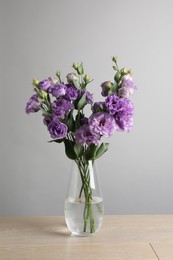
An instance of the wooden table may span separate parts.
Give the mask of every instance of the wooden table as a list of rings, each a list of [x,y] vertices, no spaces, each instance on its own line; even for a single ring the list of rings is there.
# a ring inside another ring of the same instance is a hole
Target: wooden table
[[[23,260],[27,259],[36,260],[47,260],[51,259],[64,260],[84,260],[88,259],[99,260],[159,260],[173,260],[173,215],[119,215],[115,216],[105,216],[103,225],[100,231],[92,237],[76,237],[70,234],[66,227],[63,217],[19,217],[15,218],[11,217],[0,217],[0,260],[7,260],[5,259],[16,260],[20,259]]]

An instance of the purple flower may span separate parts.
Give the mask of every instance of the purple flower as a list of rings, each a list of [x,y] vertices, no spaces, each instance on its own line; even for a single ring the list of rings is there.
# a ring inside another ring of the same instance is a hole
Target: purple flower
[[[114,117],[116,123],[119,129],[117,130],[122,131],[129,131],[131,128],[133,124],[133,114],[134,110],[133,105],[129,99],[125,98],[120,98],[113,93],[107,97],[105,102],[110,114]]]
[[[87,103],[92,104],[93,102],[93,94],[92,94],[88,91],[86,91],[86,97]]]
[[[61,96],[64,96],[66,93],[66,85],[65,85],[62,83],[57,83],[53,85],[50,87],[50,92],[53,96],[57,98]]]
[[[93,106],[93,111],[94,113],[99,112],[103,112],[107,110],[107,108],[105,104],[105,102],[95,102]]]
[[[63,119],[68,113],[71,109],[74,109],[74,105],[69,101],[64,99],[59,99],[55,100],[52,104],[52,108],[54,116],[55,114],[58,118],[62,118]]]
[[[76,100],[78,96],[78,92],[77,88],[73,85],[71,84],[67,84],[66,87],[66,93],[65,98],[66,98],[71,101],[72,100]]]
[[[81,118],[80,122],[81,120],[81,125],[85,125],[83,124],[87,125],[88,123],[88,118],[86,117],[85,117]]]
[[[65,137],[66,137],[68,128],[67,127],[64,123],[61,123],[57,117],[54,117],[52,121],[48,124],[48,130],[50,134],[53,139],[58,138],[56,139],[61,139]]]
[[[109,91],[111,88],[113,84],[111,81],[106,81],[101,84],[102,92],[101,91],[102,96],[106,97],[108,95]]]
[[[118,96],[122,98],[127,98],[130,94],[128,89],[124,87],[122,87],[118,89]]]
[[[118,106],[121,99],[114,93],[113,93],[108,96],[107,97],[105,101],[105,103],[108,109],[110,114],[113,115],[115,114],[118,109]]]
[[[43,122],[47,127],[52,120],[51,116],[45,115],[43,115]]]
[[[107,113],[102,112],[99,112],[92,114],[90,118],[89,119],[89,126],[92,132],[94,132],[101,135],[101,136],[108,137],[109,137],[118,129],[114,119],[112,116]]]
[[[41,81],[38,83],[38,87],[42,90],[46,91],[44,92],[49,92],[49,88],[51,87],[51,83],[52,83],[50,78],[48,79],[44,79],[46,80]]]
[[[25,110],[26,113],[28,114],[32,112],[36,112],[39,111],[41,104],[38,100],[39,95],[38,94],[34,94],[34,96],[33,94],[27,103]]]
[[[88,145],[93,144],[97,145],[99,144],[100,136],[98,133],[92,132],[88,124],[84,124],[84,125],[77,129],[75,133],[74,132],[75,138],[77,143],[81,145]]]
[[[129,74],[125,76],[124,77],[122,81],[119,89],[118,90],[118,96],[124,98],[126,98],[136,90],[137,88],[133,81],[131,76]]]

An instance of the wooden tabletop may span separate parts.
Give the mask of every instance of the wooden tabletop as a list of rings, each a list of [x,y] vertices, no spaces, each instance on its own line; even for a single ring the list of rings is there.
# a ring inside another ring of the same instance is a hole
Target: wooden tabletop
[[[150,260],[173,260],[173,215],[118,215],[116,216],[104,216],[104,221],[100,231],[93,236],[89,237],[77,237],[70,234],[64,222],[64,217],[15,217],[0,217],[0,260],[21,260],[29,259],[34,260],[47,260],[51,259],[64,260],[91,260]]]

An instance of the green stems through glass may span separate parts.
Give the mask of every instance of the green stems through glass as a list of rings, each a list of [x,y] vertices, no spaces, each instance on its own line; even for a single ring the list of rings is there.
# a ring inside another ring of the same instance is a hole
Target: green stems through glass
[[[90,233],[94,233],[95,231],[95,223],[93,211],[92,202],[92,189],[90,183],[90,170],[89,161],[85,161],[81,159],[80,159],[75,160],[75,161],[78,167],[81,178],[82,185],[79,193],[79,198],[82,198],[82,193],[84,196],[84,204],[85,202],[84,209],[83,217],[84,219],[83,232],[87,232],[87,226],[90,225]]]

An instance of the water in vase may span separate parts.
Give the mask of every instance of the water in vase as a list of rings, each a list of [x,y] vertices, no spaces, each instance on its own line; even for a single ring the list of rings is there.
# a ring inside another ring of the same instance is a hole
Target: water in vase
[[[74,234],[83,236],[87,235],[87,236],[98,231],[102,223],[104,211],[103,206],[103,202],[102,198],[98,197],[93,197],[90,205],[94,222],[94,229],[91,233],[90,220],[88,217],[88,221],[85,230],[84,225],[84,217],[85,207],[86,207],[84,198],[76,198],[68,197],[65,201],[65,217],[66,223],[70,231]]]

